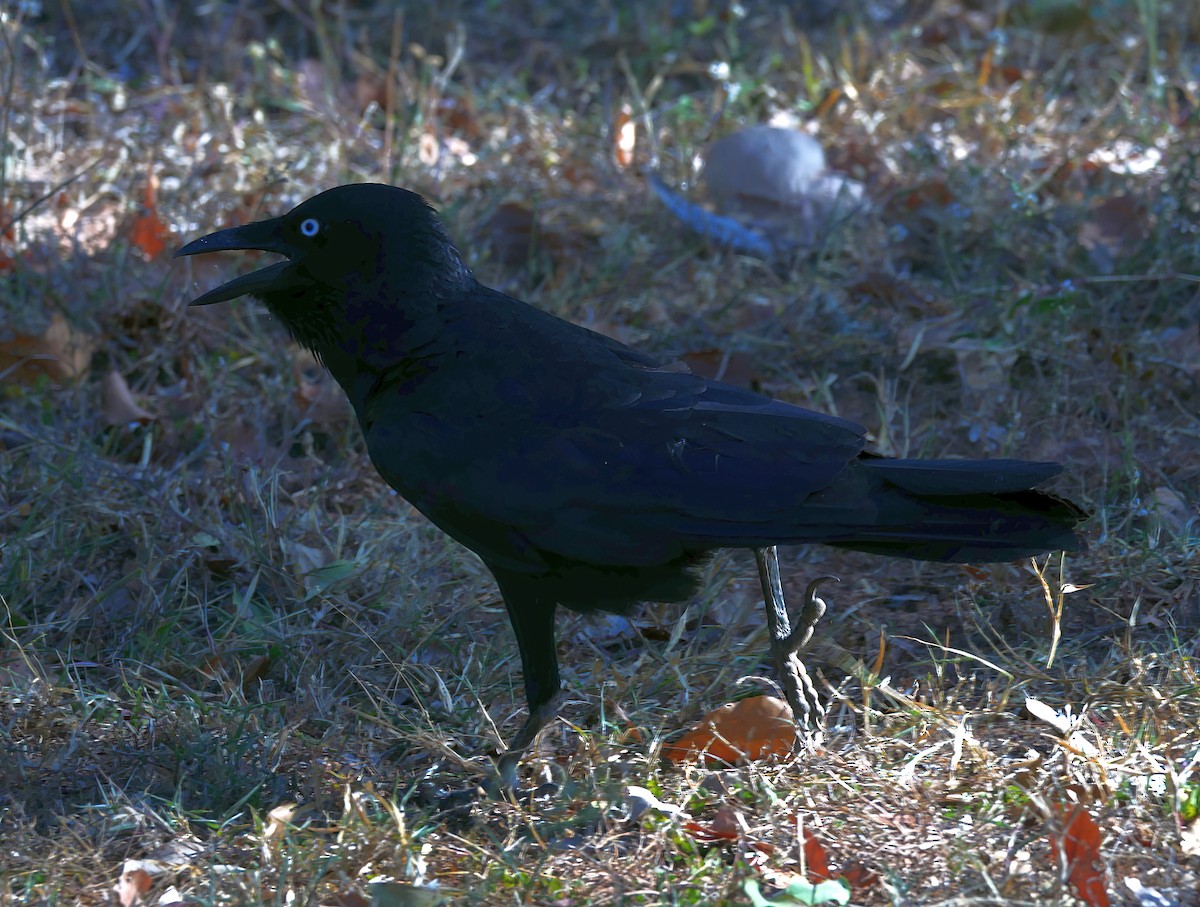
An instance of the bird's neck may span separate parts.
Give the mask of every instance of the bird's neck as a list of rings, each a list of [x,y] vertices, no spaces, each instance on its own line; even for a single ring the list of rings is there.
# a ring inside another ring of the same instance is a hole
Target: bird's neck
[[[395,285],[374,287],[350,294],[320,291],[310,286],[302,293],[266,294],[262,297],[271,311],[284,323],[296,341],[314,353],[348,395],[356,409],[363,405],[371,388],[383,372],[409,371],[416,374],[437,369],[435,359],[447,351],[446,345],[437,343],[457,309],[453,303],[476,284],[466,268],[440,284],[399,282]]]

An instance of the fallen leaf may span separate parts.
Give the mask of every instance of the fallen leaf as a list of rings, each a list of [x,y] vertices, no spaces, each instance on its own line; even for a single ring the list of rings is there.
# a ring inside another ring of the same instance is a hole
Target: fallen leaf
[[[1006,348],[999,349],[988,346],[986,342],[968,338],[960,338],[947,345],[954,351],[962,384],[967,393],[979,395],[993,394],[1000,396],[1008,389],[1013,364],[1018,360],[1016,349]]]
[[[717,828],[710,824],[690,821],[683,823],[682,828],[700,843],[714,843],[722,841],[734,841],[738,840],[738,834],[725,829]]]
[[[527,264],[534,253],[540,231],[534,211],[522,203],[509,201],[502,203],[480,227],[483,243],[494,260],[510,268],[520,268]]]
[[[632,110],[626,103],[617,116],[614,126],[614,158],[619,168],[624,169],[630,168],[633,162],[637,134],[636,123],[632,115]]]
[[[674,742],[663,746],[663,757],[675,764],[702,757],[730,764],[763,759],[773,756],[784,757],[791,753],[795,740],[795,728],[790,709],[783,700],[768,696],[758,696],[725,705],[711,712],[693,729]]]
[[[480,138],[483,134],[483,129],[478,119],[471,94],[460,96],[443,96],[437,100],[434,112],[446,131],[473,138]]]
[[[829,865],[827,852],[821,840],[805,828],[803,834],[803,850],[808,879],[812,881],[829,880],[833,878]]]
[[[353,416],[351,404],[336,382],[325,373],[316,376],[314,380],[309,380],[301,367],[295,370],[297,382],[293,398],[305,418],[318,428],[323,429],[337,428],[346,424]]]
[[[843,866],[840,878],[847,883],[856,892],[876,885],[879,881],[879,875],[859,861],[852,861]]]
[[[762,376],[759,370],[761,360],[740,351],[724,351],[717,349],[706,349],[682,354],[679,358],[686,363],[693,373],[709,379],[716,380],[756,390],[761,384]]]
[[[1068,879],[1079,897],[1090,907],[1109,907],[1109,900],[1106,888],[1106,880],[1100,853],[1101,834],[1099,828],[1087,810],[1076,806],[1071,813],[1062,813],[1062,833],[1051,831],[1049,838],[1051,850],[1055,860],[1059,860],[1060,849],[1066,860]]]
[[[130,226],[129,239],[131,244],[142,252],[147,261],[157,259],[165,250],[172,234],[160,218],[156,206],[157,178],[152,172],[148,177],[144,187],[141,210]]]
[[[131,860],[125,862],[121,875],[113,888],[122,907],[133,907],[144,902],[144,896],[152,886],[152,880],[150,874],[143,868],[141,861]]]
[[[1172,536],[1181,540],[1187,539],[1190,532],[1200,533],[1200,509],[1195,505],[1190,504],[1172,488],[1165,486],[1158,486],[1150,493],[1148,503],[1152,518],[1159,528],[1166,528]]]
[[[0,331],[0,381],[10,376],[23,383],[32,383],[43,375],[58,384],[66,384],[80,377],[90,364],[95,344],[94,339],[72,328],[61,314],[56,312],[51,317],[46,329],[39,335]]]
[[[1094,264],[1104,273],[1112,273],[1116,261],[1128,255],[1144,243],[1149,236],[1150,222],[1149,208],[1141,199],[1131,195],[1120,195],[1101,202],[1093,207],[1086,221],[1081,225],[1078,236],[1079,243],[1087,249]]]
[[[114,368],[106,374],[103,383],[103,412],[105,420],[109,425],[129,425],[135,423],[145,426],[155,418],[137,403],[123,375]]]

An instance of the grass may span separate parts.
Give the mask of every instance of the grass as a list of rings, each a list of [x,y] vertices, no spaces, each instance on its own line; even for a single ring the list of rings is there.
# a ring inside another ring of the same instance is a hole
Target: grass
[[[747,904],[746,880],[778,894],[810,859],[803,831],[818,835],[856,903],[1071,903],[1066,863],[1049,846],[1073,803],[1095,818],[1109,894],[1119,901],[1131,878],[1186,903],[1195,886],[1200,712],[1195,643],[1200,614],[1196,251],[1196,13],[1185,4],[1108,4],[1066,24],[1019,3],[1009,23],[961,9],[885,26],[848,15],[807,23],[770,8],[732,16],[704,3],[674,19],[665,5],[443,9],[278,4],[174,9],[113,2],[4,9],[2,209],[16,219],[0,250],[0,634],[0,899],[33,903],[108,901],[127,860],[143,860],[155,900],[171,889],[192,903],[363,902],[422,896],[466,903]],[[880,451],[908,455],[1025,456],[1069,463],[1058,490],[1091,509],[1088,550],[1036,576],[1024,564],[975,569],[901,563],[814,548],[785,555],[785,584],[794,600],[813,575],[839,574],[814,654],[831,707],[829,744],[815,756],[724,770],[660,764],[659,746],[768,672],[753,559],[735,552],[717,559],[702,598],[685,609],[649,604],[631,630],[560,618],[560,653],[570,701],[526,765],[527,780],[554,779],[556,795],[485,807],[456,824],[429,808],[430,793],[477,775],[522,718],[517,657],[502,605],[482,564],[440,534],[377,478],[342,397],[253,302],[189,311],[187,299],[247,262],[148,260],[130,240],[151,173],[158,181],[154,210],[176,245],[210,228],[278,212],[327,185],[371,178],[410,186],[435,199],[482,280],[639,347],[686,354],[779,397],[861,421]],[[874,210],[782,267],[730,254],[688,234],[656,204],[637,171],[656,154],[667,182],[691,182],[691,158],[715,136],[783,112],[816,123],[833,165],[866,182]],[[612,129],[624,104],[639,124],[634,168],[615,164]],[[864,691],[843,669],[847,657],[875,662],[890,684]],[[654,808],[636,816],[631,784],[688,810],[694,824]],[[532,256],[517,255],[530,228],[498,216],[505,201],[534,216]],[[115,372],[148,418],[130,420],[111,387]],[[1070,719],[1057,727],[1023,707],[1029,695]]]

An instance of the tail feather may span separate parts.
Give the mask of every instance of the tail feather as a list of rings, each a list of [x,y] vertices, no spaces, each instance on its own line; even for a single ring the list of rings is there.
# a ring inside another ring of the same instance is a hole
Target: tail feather
[[[871,478],[869,497],[875,509],[872,524],[846,528],[846,536],[828,540],[834,546],[883,555],[960,563],[1006,562],[1054,550],[1078,551],[1085,545],[1075,528],[1088,514],[1071,502],[1033,488],[1062,471],[1058,464],[1013,460],[891,460],[869,457],[859,461]]]
[[[985,460],[945,459],[890,459],[873,455],[860,455],[859,464],[898,487],[918,495],[989,494],[1027,491],[1044,483],[1062,472],[1062,466],[1056,463],[1006,459]]]

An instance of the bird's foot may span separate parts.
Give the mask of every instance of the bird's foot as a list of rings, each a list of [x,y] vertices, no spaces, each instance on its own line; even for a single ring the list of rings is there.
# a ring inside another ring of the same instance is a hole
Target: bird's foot
[[[803,607],[794,627],[788,613],[780,579],[776,548],[757,549],[756,554],[766,605],[771,655],[786,699],[792,711],[796,727],[798,749],[813,750],[822,743],[826,709],[799,654],[810,642],[816,625],[827,609],[825,602],[816,596],[816,590],[824,582],[838,578],[830,576],[817,577],[807,588]]]
[[[472,787],[459,790],[438,790],[431,798],[438,811],[451,817],[465,817],[476,803],[484,801],[506,800],[516,802],[528,799],[529,795],[538,796],[546,794],[547,784],[526,791],[519,788],[517,774],[521,759],[542,728],[551,721],[558,712],[565,694],[560,690],[553,696],[532,708],[529,717],[513,739],[508,749],[499,756],[492,771]]]

